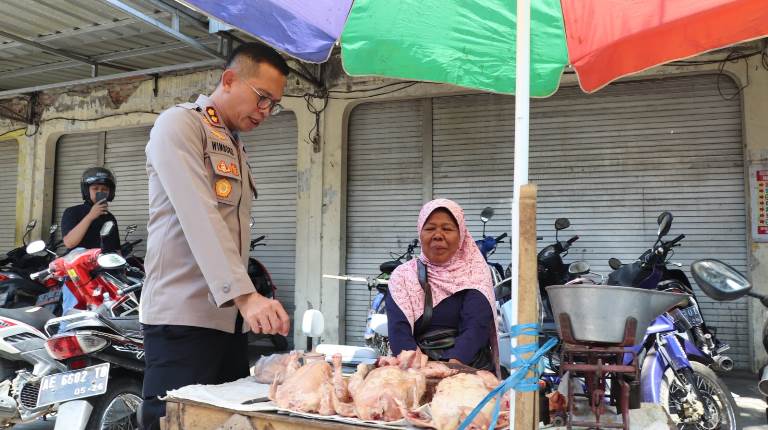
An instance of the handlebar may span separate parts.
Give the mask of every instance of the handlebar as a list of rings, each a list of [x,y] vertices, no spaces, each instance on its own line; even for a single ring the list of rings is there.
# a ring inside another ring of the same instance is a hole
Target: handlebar
[[[577,235],[574,235],[574,236],[569,239],[568,239],[566,243],[569,245],[573,244],[576,241],[580,239],[581,238]]]
[[[141,289],[144,283],[140,282],[118,290],[117,293],[119,296],[123,296],[132,292]]]
[[[677,243],[678,242],[684,238],[685,238],[685,234],[681,234],[677,236],[677,237],[670,241],[665,243],[664,246],[670,248],[676,245]]]
[[[500,243],[503,239],[507,237],[507,233],[504,233],[502,234],[496,238],[495,237],[495,242],[498,243]]]
[[[43,279],[48,278],[51,274],[51,270],[49,269],[45,269],[45,270],[37,272],[30,274],[30,279],[32,280],[36,280],[41,278]]]

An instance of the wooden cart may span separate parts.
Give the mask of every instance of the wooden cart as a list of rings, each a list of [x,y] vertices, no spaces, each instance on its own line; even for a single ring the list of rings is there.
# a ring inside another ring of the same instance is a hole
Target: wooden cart
[[[249,412],[237,411],[185,400],[183,401],[173,400],[167,402],[166,416],[161,420],[161,425],[164,430],[213,430],[217,429],[236,430],[291,430],[312,429],[333,430],[331,429],[348,430],[372,429],[371,427],[352,425],[340,422],[316,420],[272,412]]]

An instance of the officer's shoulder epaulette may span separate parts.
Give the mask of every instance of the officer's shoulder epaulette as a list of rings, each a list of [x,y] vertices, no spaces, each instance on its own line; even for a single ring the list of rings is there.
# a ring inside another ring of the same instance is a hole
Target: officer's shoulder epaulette
[[[188,103],[184,103],[178,104],[175,106],[180,107],[189,110],[195,110],[201,113],[202,109],[200,106],[195,103],[191,102],[186,102]]]

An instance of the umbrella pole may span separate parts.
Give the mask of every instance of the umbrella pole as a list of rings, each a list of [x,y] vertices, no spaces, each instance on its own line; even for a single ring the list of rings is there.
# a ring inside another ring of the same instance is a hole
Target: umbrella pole
[[[528,183],[530,84],[530,0],[517,0],[516,59],[515,121],[514,160],[514,190],[512,206],[512,292],[512,315],[514,320],[511,324],[518,324],[518,317],[520,297],[520,199],[522,186]],[[528,402],[516,402],[516,395],[510,395],[510,429],[522,429],[524,425],[516,426],[517,422],[533,411],[518,410],[518,406],[523,406]],[[513,348],[517,343],[517,339],[512,339]]]

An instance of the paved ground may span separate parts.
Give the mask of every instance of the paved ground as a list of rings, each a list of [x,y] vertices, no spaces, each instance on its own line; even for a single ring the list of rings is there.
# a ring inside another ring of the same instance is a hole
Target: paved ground
[[[768,430],[768,421],[766,417],[766,410],[767,406],[765,400],[757,389],[756,384],[759,376],[745,373],[734,373],[723,378],[733,394],[739,409],[741,425],[743,430]],[[38,421],[38,422],[15,426],[13,430],[52,430],[54,425],[53,421]]]
[[[764,398],[757,389],[758,376],[745,373],[733,373],[722,378],[731,390],[733,394],[739,409],[741,425],[743,430],[768,430],[768,420],[766,416],[766,410],[767,406]]]

